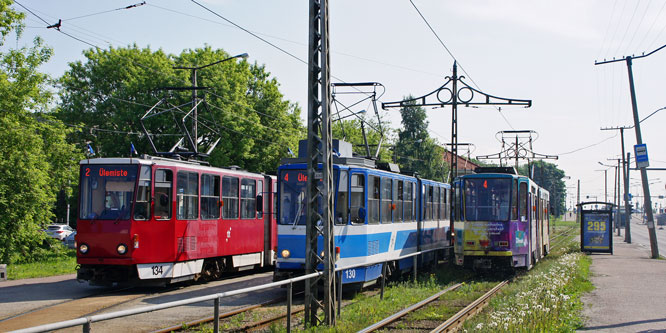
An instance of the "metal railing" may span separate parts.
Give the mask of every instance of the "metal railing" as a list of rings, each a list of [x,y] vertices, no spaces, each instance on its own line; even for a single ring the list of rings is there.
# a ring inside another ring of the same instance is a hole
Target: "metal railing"
[[[91,324],[93,323],[161,310],[213,300],[214,302],[214,332],[219,333],[219,319],[220,299],[226,297],[287,285],[287,331],[290,332],[291,320],[291,309],[292,301],[293,283],[311,279],[324,273],[317,272],[285,280],[237,290],[219,293],[160,304],[96,315],[69,320],[12,331],[14,333],[28,333],[45,332],[82,325],[82,331],[85,333],[91,332]],[[416,282],[418,261],[418,255],[434,251],[453,248],[450,246],[444,246],[420,251],[412,253],[395,258],[371,261],[343,267],[336,268],[335,271],[338,275],[338,291],[337,295],[338,303],[338,315],[341,311],[342,285],[341,272],[345,270],[376,265],[409,258],[413,256],[413,278]],[[381,286],[380,299],[383,299],[387,265],[383,265],[381,277]],[[436,264],[437,258],[434,259]]]

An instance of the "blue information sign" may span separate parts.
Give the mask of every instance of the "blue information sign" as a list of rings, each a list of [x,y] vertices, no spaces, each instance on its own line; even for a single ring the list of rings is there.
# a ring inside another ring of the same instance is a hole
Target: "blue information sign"
[[[588,250],[595,251],[601,250],[610,251],[611,247],[611,240],[610,240],[612,228],[610,221],[609,214],[605,213],[588,213],[583,215],[583,224],[582,229],[583,233],[582,242],[583,252]]]
[[[636,165],[638,168],[649,167],[649,162],[648,157],[647,148],[646,144],[638,144],[634,146],[636,162]]]

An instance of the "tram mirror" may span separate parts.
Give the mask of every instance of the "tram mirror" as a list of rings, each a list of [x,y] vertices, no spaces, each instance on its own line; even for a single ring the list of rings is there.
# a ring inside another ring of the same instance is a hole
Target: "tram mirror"
[[[161,206],[167,206],[168,204],[168,196],[166,194],[162,193],[159,198],[159,202]]]
[[[257,195],[256,198],[256,208],[257,212],[262,212],[263,210],[263,196],[261,195]]]

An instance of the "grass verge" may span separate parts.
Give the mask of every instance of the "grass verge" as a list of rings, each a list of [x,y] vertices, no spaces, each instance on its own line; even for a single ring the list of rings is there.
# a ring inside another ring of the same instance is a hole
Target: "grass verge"
[[[524,332],[570,332],[582,327],[583,323],[582,311],[583,305],[580,298],[583,293],[590,291],[594,288],[589,279],[589,268],[591,261],[588,257],[579,252],[579,245],[576,239],[572,235],[531,271],[524,275],[508,286],[497,296],[492,299],[489,306],[484,312],[465,323],[462,331],[473,332],[495,332],[499,331]],[[561,230],[565,230],[565,223],[561,223]]]
[[[37,262],[9,264],[7,266],[7,276],[8,280],[16,280],[20,279],[44,277],[76,273],[76,253],[74,249],[67,249],[63,248],[46,254]]]

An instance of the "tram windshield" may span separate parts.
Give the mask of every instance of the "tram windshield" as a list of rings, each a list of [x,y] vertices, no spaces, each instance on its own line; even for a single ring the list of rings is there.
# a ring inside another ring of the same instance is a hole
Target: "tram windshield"
[[[279,220],[279,224],[306,225],[306,196],[307,174],[306,170],[283,170],[280,175],[279,183],[280,185],[280,216]],[[334,184],[337,184],[339,172],[339,170],[334,170]],[[319,203],[319,213],[324,214]]]
[[[465,219],[468,221],[505,221],[509,220],[511,185],[511,178],[480,178],[478,179],[465,179],[464,186]]]
[[[108,165],[88,164],[81,166],[80,193],[80,204],[79,219],[98,219],[127,220],[130,218],[130,211],[137,175],[137,165]]]

